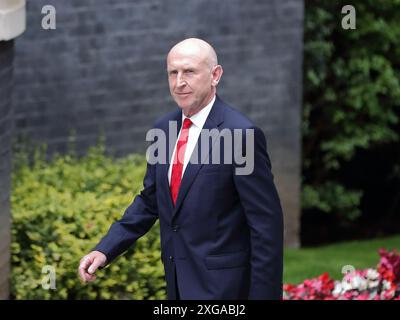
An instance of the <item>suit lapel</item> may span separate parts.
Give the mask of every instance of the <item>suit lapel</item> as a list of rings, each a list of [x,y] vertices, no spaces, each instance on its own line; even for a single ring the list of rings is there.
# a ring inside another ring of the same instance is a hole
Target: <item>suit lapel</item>
[[[167,164],[160,164],[161,178],[161,185],[160,190],[166,193],[166,197],[168,202],[168,206],[171,213],[174,209],[174,208],[170,191],[169,183],[168,178],[168,172],[174,148],[182,122],[182,114],[180,110],[178,110],[169,121],[173,121],[172,126],[176,125],[176,130],[170,131],[169,122],[167,125],[166,134],[166,138],[167,158],[166,156]]]
[[[191,186],[199,171],[203,165],[205,160],[209,157],[214,141],[209,144],[209,150],[204,154],[200,154],[201,146],[201,133],[197,142],[194,150],[199,150],[198,154],[194,151],[190,159],[194,159],[194,157],[199,156],[201,162],[197,161],[189,161],[183,175],[175,208],[174,207],[172,219],[174,218]],[[217,96],[213,106],[202,129],[210,130],[217,128],[223,121],[223,111],[222,102]],[[172,199],[171,202],[172,205]]]

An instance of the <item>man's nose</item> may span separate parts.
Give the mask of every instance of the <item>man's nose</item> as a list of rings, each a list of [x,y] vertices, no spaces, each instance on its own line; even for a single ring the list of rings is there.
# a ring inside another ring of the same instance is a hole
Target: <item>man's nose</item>
[[[183,78],[183,74],[179,73],[178,72],[177,79],[177,85],[178,87],[182,87],[186,85],[186,81],[184,77]]]

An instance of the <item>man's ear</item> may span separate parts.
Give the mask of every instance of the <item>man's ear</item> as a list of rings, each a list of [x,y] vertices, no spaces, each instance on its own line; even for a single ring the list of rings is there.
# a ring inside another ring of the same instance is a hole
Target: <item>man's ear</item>
[[[217,65],[213,67],[212,74],[212,86],[217,86],[221,78],[223,73],[223,69],[221,65]]]

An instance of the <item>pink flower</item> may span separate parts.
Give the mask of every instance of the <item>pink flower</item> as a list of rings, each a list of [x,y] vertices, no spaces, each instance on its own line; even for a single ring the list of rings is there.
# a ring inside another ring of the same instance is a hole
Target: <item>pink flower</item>
[[[305,280],[299,285],[287,284],[283,285],[284,295],[284,300],[392,300],[400,300],[400,256],[396,251],[388,252],[383,249],[379,249],[380,259],[377,270],[373,269],[358,270],[344,275],[342,281],[335,281],[329,278],[329,274],[326,272],[315,278]]]

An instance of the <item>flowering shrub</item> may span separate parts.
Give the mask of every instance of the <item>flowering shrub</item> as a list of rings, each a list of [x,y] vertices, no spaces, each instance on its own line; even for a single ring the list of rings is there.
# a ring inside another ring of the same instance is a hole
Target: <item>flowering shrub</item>
[[[313,279],[307,279],[302,283],[298,285],[284,284],[284,300],[400,300],[400,254],[394,250],[389,252],[381,248],[379,251],[380,261],[376,269],[355,270],[344,275],[341,281],[330,279],[329,274],[325,273]]]

